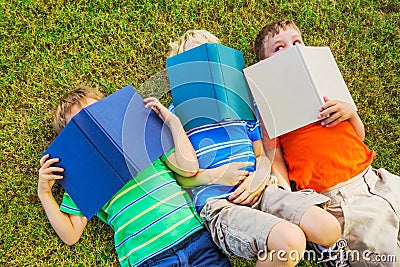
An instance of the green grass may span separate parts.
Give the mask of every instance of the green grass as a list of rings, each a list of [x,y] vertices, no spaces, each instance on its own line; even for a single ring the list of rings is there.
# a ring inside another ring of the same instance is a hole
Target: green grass
[[[49,113],[59,97],[77,85],[98,86],[106,95],[130,83],[137,88],[148,78],[164,69],[169,42],[189,29],[206,29],[218,36],[224,44],[243,51],[247,65],[254,64],[256,60],[251,51],[251,44],[254,36],[266,22],[283,18],[293,19],[302,30],[305,42],[309,45],[321,45],[330,46],[359,109],[359,113],[365,124],[367,135],[365,143],[379,155],[372,165],[376,167],[384,167],[395,173],[400,173],[400,102],[399,74],[400,66],[400,4],[398,0],[384,1],[369,0],[335,1],[321,0],[299,1],[215,1],[97,1],[14,1],[0,0],[0,186],[0,265],[5,266],[117,266],[118,262],[114,251],[111,230],[96,219],[91,221],[79,243],[71,247],[65,246],[55,234],[47,220],[36,194],[38,162],[41,154],[54,138]],[[234,266],[252,266],[252,262],[234,257]],[[59,198],[63,192],[58,184],[55,188],[55,195]],[[317,266],[304,261],[299,266]]]

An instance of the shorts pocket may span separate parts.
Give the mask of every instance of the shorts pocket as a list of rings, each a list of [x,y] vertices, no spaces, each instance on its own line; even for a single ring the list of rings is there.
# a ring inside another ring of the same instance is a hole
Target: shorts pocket
[[[247,258],[245,259],[253,260],[257,258],[257,254],[258,252],[255,240],[248,235],[240,231],[238,231],[225,225],[220,225],[226,234],[226,239],[227,247],[229,248],[230,252],[240,257]]]

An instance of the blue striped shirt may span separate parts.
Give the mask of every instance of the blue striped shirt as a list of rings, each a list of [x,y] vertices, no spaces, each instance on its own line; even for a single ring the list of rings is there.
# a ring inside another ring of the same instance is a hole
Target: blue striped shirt
[[[261,139],[261,135],[258,121],[254,122],[246,121],[225,121],[221,122],[200,126],[186,132],[195,150],[199,163],[201,169],[211,169],[233,162],[252,162],[254,165],[245,168],[250,172],[254,171],[256,158],[253,149],[252,142]],[[214,184],[196,187],[192,189],[194,196],[194,202],[197,212],[200,212],[208,198],[227,198],[236,188],[236,187]]]
[[[253,151],[252,142],[262,139],[260,127],[259,116],[257,107],[255,101],[253,101],[255,108],[255,114],[258,121],[245,121],[227,120],[220,122],[208,124],[191,129],[186,132],[196,152],[199,163],[200,169],[211,169],[233,162],[252,162],[253,165],[245,168],[250,172],[254,171],[256,158]],[[194,197],[193,201],[197,212],[200,213],[208,198],[227,198],[237,188],[234,186],[227,186],[215,184],[205,185],[192,188],[192,192]],[[172,103],[168,108],[171,112],[174,112],[174,106]]]

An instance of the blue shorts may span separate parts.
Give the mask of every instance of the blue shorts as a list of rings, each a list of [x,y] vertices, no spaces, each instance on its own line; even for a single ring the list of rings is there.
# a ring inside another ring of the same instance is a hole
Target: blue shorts
[[[203,229],[203,230],[198,231],[187,238],[180,243],[169,249],[155,256],[141,264],[140,266],[145,267],[149,266],[170,267],[174,266],[179,267],[210,266],[216,266],[227,267],[232,266],[228,257],[214,244],[208,231]]]

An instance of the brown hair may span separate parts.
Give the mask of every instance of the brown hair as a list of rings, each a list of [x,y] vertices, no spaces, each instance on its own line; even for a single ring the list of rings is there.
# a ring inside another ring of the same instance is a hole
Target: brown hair
[[[220,40],[215,36],[209,32],[205,30],[188,30],[187,32],[180,37],[179,37],[177,41],[171,42],[169,44],[171,48],[169,52],[169,57],[176,55],[185,51],[184,47],[185,47],[186,42],[189,41],[201,39],[205,39],[209,42],[221,43],[220,42]]]
[[[281,21],[276,21],[266,25],[260,31],[257,35],[254,42],[253,49],[254,52],[257,57],[261,60],[265,59],[265,53],[266,43],[268,40],[268,38],[272,38],[278,34],[279,34],[281,30],[286,30],[289,28],[293,29],[297,31],[301,34],[300,30],[299,29],[293,21],[288,20],[285,20]]]
[[[53,112],[53,126],[56,132],[60,133],[62,129],[66,126],[66,120],[65,116],[71,109],[73,105],[77,105],[81,108],[86,102],[86,98],[91,98],[95,100],[101,100],[104,96],[97,88],[93,88],[85,86],[78,86],[72,91],[63,96],[60,100],[56,108]]]

